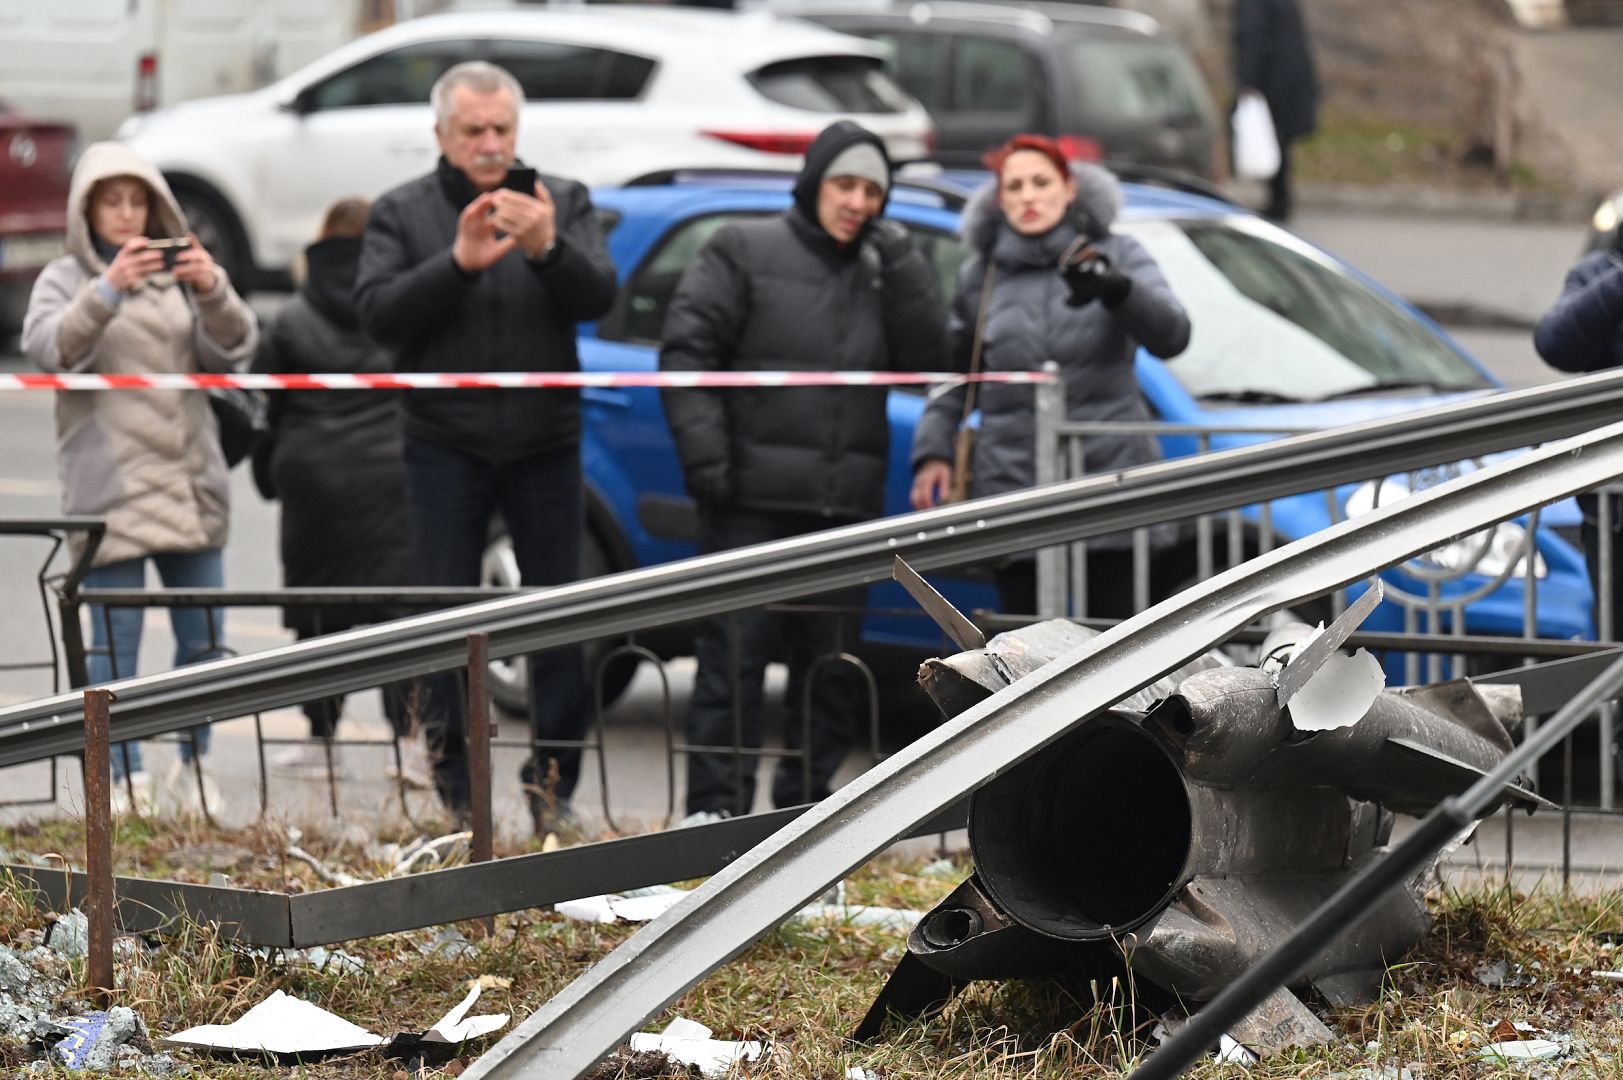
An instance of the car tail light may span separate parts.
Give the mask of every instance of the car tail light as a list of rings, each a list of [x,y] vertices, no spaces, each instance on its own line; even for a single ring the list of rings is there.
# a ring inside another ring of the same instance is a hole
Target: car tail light
[[[705,130],[700,133],[706,136],[765,153],[803,155],[816,137],[815,133],[738,131]]]
[[[134,106],[136,112],[150,111],[157,106],[157,53],[148,52],[140,55],[138,59]]]
[[[1055,140],[1068,161],[1077,162],[1099,162],[1104,160],[1103,148],[1099,141],[1091,137],[1072,135],[1062,135]]]

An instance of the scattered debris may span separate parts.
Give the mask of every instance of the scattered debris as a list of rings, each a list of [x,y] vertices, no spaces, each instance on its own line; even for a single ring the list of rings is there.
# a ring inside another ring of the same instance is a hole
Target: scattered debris
[[[1536,980],[1531,976],[1521,971],[1519,967],[1513,971],[1507,960],[1501,959],[1492,963],[1479,966],[1474,973],[1477,982],[1483,986],[1496,989],[1500,988],[1523,987],[1533,985]]]
[[[163,1044],[227,1052],[267,1053],[282,1056],[305,1056],[370,1048],[384,1043],[382,1038],[311,1003],[277,990],[234,1022],[223,1025],[203,1025],[185,1030],[160,1040]]]
[[[106,1011],[98,1011],[61,1020],[41,1022],[35,1030],[63,1032],[63,1037],[52,1046],[52,1056],[71,1069],[86,1069],[94,1071],[109,1071],[120,1054],[119,1050],[133,1039],[146,1036],[145,1026],[137,1015],[128,1007],[115,1007]],[[138,1057],[140,1052],[131,1048]]]
[[[477,1001],[483,989],[494,988],[507,989],[512,983],[508,979],[487,975],[471,981],[465,998],[425,1031],[413,1033],[398,1033],[390,1040],[383,1053],[388,1057],[439,1063],[455,1056],[461,1046],[468,1041],[499,1030],[509,1022],[510,1016],[506,1013],[466,1017],[467,1012]]]
[[[448,958],[470,958],[479,955],[479,948],[468,940],[459,930],[451,926],[447,926],[440,929],[432,940],[419,946],[419,951],[425,955],[438,955]]]
[[[712,1030],[695,1021],[677,1017],[660,1034],[638,1033],[631,1035],[629,1046],[632,1052],[656,1051],[679,1063],[695,1065],[708,1077],[723,1077],[733,1065],[741,1061],[755,1062],[762,1054],[762,1044],[757,1041],[731,1042],[712,1039]]]
[[[919,875],[925,877],[950,880],[961,876],[962,872],[957,863],[950,858],[939,858],[920,869]]]
[[[1548,1060],[1559,1056],[1566,1050],[1562,1043],[1538,1038],[1488,1044],[1478,1051],[1478,1057],[1507,1061],[1518,1060]]]
[[[316,971],[330,970],[339,974],[360,974],[366,970],[366,962],[361,958],[342,949],[329,949],[319,946],[305,949],[258,947],[243,950],[248,954],[273,963],[280,963],[307,967]]]
[[[657,918],[687,895],[689,891],[669,886],[655,886],[631,891],[623,894],[607,894],[560,902],[553,907],[559,913],[576,920],[599,923],[613,923],[617,921],[644,922]]]
[[[880,1074],[858,1066],[851,1066],[847,1071],[845,1075],[847,1080],[881,1080]]]
[[[89,940],[88,917],[80,909],[74,908],[68,914],[60,916],[51,924],[45,939],[46,946],[64,958],[79,958],[88,955]]]

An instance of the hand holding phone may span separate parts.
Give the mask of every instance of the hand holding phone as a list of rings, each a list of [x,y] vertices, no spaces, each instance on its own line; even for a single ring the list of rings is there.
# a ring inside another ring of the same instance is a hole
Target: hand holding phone
[[[193,243],[189,237],[155,238],[148,242],[146,249],[150,251],[157,251],[161,253],[163,262],[163,269],[172,271],[180,252],[191,247]]]

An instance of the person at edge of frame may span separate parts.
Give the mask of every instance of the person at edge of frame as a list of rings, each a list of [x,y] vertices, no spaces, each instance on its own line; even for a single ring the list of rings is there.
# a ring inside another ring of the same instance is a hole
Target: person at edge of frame
[[[541,173],[526,192],[503,187],[514,165],[522,88],[509,71],[473,60],[449,68],[430,90],[441,157],[433,171],[383,194],[375,204],[364,232],[355,300],[364,331],[393,351],[397,369],[404,372],[577,371],[576,323],[605,315],[617,295],[616,273],[587,190],[576,181]],[[578,579],[584,512],[579,391],[571,389],[407,390],[402,408],[407,497],[421,585],[477,586],[492,515],[502,514],[524,586],[558,585]],[[589,704],[581,648],[573,645],[530,656],[530,727],[536,740],[578,741],[587,729]],[[465,816],[470,798],[464,731],[465,696],[457,678],[443,673],[427,680],[423,720],[439,796],[454,815]],[[537,835],[577,826],[569,804],[579,774],[580,750],[547,747],[532,754],[521,773]]]
[[[1068,162],[1057,143],[1046,135],[1016,135],[986,158],[995,178],[972,196],[961,223],[971,256],[962,266],[950,312],[955,354],[969,356],[981,322],[981,367],[989,373],[1036,370],[1050,357],[1059,362],[1067,420],[1145,422],[1153,418],[1135,379],[1134,358],[1140,346],[1164,360],[1184,351],[1191,333],[1190,320],[1151,256],[1135,238],[1111,230],[1123,200],[1116,176],[1098,165]],[[979,389],[980,430],[973,452],[968,495],[977,499],[1035,485],[1035,398],[1031,386],[987,383]],[[931,397],[914,435],[912,506],[921,510],[938,504],[953,487],[954,438],[964,418],[965,386],[955,386]],[[1132,534],[1114,533],[1088,541],[1088,616],[1121,619],[1134,614]],[[1160,459],[1160,449],[1152,435],[1090,436],[1085,447],[1088,472],[1109,472]],[[995,570],[1001,608],[1007,613],[1032,614],[1037,609],[1035,559],[1028,554],[1007,560]],[[1152,553],[1164,557],[1177,540],[1175,525],[1151,528]]]
[[[1309,32],[1298,0],[1237,0],[1233,11],[1232,44],[1233,77],[1237,96],[1247,90],[1259,91],[1268,105],[1279,149],[1280,167],[1269,182],[1268,200],[1263,212],[1271,220],[1285,223],[1293,212],[1291,145],[1313,133],[1317,128],[1320,88]]]
[[[1623,229],[1613,235],[1612,245],[1588,252],[1569,269],[1561,295],[1535,327],[1534,343],[1539,356],[1561,371],[1580,373],[1623,367]],[[1597,603],[1595,615],[1597,633],[1601,632],[1599,569],[1602,555],[1598,497],[1592,493],[1577,497],[1583,517],[1580,537]],[[1613,569],[1611,594],[1612,636],[1623,633],[1623,563],[1618,562],[1623,549],[1623,500],[1611,495],[1610,550]]]
[[[252,356],[259,332],[254,315],[195,236],[165,179],[152,164],[124,144],[101,141],[84,150],[70,183],[66,254],[47,264],[33,286],[22,335],[23,350],[43,371],[112,374],[186,374],[229,371]],[[82,585],[88,589],[141,589],[150,562],[167,589],[222,588],[229,521],[229,472],[207,395],[195,390],[117,390],[56,393],[57,460],[64,513],[104,517],[105,533]],[[87,675],[92,686],[137,674],[145,609],[89,605],[92,638]],[[171,608],[176,667],[221,656],[223,608]],[[139,742],[117,743],[111,756],[113,810],[146,813],[156,808],[153,779],[145,768]],[[221,801],[206,775],[200,784],[181,784],[179,772],[209,745],[209,727],[201,726],[184,742],[170,783],[188,810],[218,810]],[[162,251],[157,240],[181,245]]]
[[[710,238],[679,281],[665,320],[660,368],[669,372],[777,370],[830,371],[940,370],[945,358],[944,316],[932,269],[901,224],[881,217],[893,183],[893,168],[881,139],[851,121],[836,121],[815,137],[793,186],[793,205],[780,216],[727,223]],[[700,511],[700,551],[708,553],[784,539],[882,515],[889,440],[885,387],[821,387],[666,390],[661,394],[689,491]],[[690,744],[720,747],[734,745],[736,708],[744,748],[760,747],[763,674],[778,630],[783,635],[789,669],[785,744],[797,751],[808,728],[807,762],[792,753],[777,762],[771,798],[780,807],[822,799],[855,739],[857,703],[852,671],[844,664],[822,665],[812,679],[810,716],[803,715],[808,672],[816,658],[838,649],[840,616],[824,612],[771,613],[757,609],[703,619],[696,630],[697,673],[686,724]],[[750,812],[755,801],[755,757],[718,752],[690,752],[687,759],[687,823]],[[860,588],[810,602],[861,610]],[[735,656],[739,700],[732,694]]]

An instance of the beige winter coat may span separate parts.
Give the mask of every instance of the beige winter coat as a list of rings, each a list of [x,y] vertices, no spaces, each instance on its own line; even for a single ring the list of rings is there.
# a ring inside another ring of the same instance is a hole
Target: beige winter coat
[[[85,150],[71,181],[66,254],[46,265],[34,285],[23,329],[23,347],[34,364],[47,372],[174,373],[227,370],[252,356],[257,337],[256,319],[220,269],[214,291],[198,295],[163,272],[151,275],[111,307],[97,290],[96,279],[108,268],[91,241],[86,201],[96,181],[115,176],[137,176],[155,193],[152,233],[158,236],[186,236],[187,224],[165,180],[151,165],[122,143],[96,143]],[[58,391],[56,402],[57,458],[64,513],[104,516],[107,532],[93,562],[98,566],[160,552],[184,552],[223,547],[228,533],[228,475],[206,393],[192,390]]]

